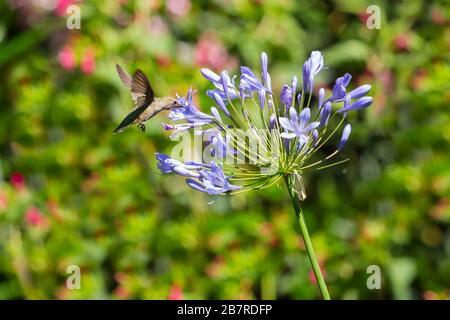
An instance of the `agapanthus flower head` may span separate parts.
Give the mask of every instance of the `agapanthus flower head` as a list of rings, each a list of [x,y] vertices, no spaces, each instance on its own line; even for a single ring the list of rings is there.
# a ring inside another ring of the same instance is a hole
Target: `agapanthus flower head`
[[[332,91],[326,99],[327,92],[322,88],[314,92],[314,77],[323,69],[324,61],[322,53],[315,50],[302,66],[303,85],[298,85],[297,77],[293,76],[290,85],[284,85],[276,96],[272,91],[271,80],[268,70],[268,59],[265,53],[261,53],[261,79],[249,67],[243,66],[239,77],[231,76],[225,71],[218,74],[208,69],[201,69],[202,75],[213,84],[214,89],[206,91],[215,106],[211,107],[211,114],[200,111],[193,103],[192,96],[194,92],[190,89],[186,97],[177,97],[181,107],[171,111],[169,117],[172,123],[163,125],[164,130],[173,130],[173,135],[183,132],[194,132],[195,137],[202,137],[199,147],[203,151],[199,160],[180,161],[163,154],[157,153],[158,167],[162,173],[173,173],[186,177],[187,184],[196,190],[212,195],[235,193],[264,188],[276,183],[280,178],[289,177],[294,191],[301,200],[305,198],[302,175],[307,170],[324,168],[344,161],[329,163],[330,159],[340,153],[349,138],[351,131],[351,124],[345,124],[348,118],[346,113],[368,107],[374,99],[365,95],[370,91],[371,86],[366,84],[348,92],[346,88],[350,85],[351,75],[346,74],[336,80]],[[341,135],[334,152],[323,158],[313,161],[313,156],[339,131]],[[240,82],[236,84],[236,77]]]
[[[309,59],[304,63],[302,72],[303,74],[303,90],[306,92],[312,92],[314,85],[314,77],[322,70],[323,66],[323,56],[321,52],[317,51],[313,51]]]

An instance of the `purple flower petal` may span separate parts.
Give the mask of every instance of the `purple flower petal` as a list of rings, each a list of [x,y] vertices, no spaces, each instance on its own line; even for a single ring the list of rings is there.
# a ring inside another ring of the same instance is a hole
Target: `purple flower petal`
[[[293,131],[294,129],[292,125],[291,126],[291,122],[288,118],[282,117],[280,117],[279,120],[280,126],[286,130]]]
[[[217,109],[218,108],[212,107],[211,108],[211,113],[221,124],[222,122],[222,120],[220,115]]]
[[[324,88],[321,88],[319,91],[319,95],[318,108],[320,109],[322,107],[324,100],[325,95],[325,91]]]
[[[288,109],[292,106],[293,98],[293,92],[291,87],[285,84],[282,89],[280,96],[280,98],[281,102],[285,105],[286,109]]]
[[[244,98],[251,95],[252,92],[258,91],[262,89],[266,89],[261,83],[255,75],[249,68],[245,66],[241,66],[240,88],[242,97]]]
[[[271,79],[271,78],[270,74],[267,74],[267,83],[265,85],[266,88],[268,93],[271,94],[272,94]]]
[[[304,63],[302,71],[303,79],[303,90],[310,92],[313,90],[314,84],[314,76],[320,72],[323,67],[323,54],[319,51],[313,51],[309,59]]]
[[[317,128],[318,126],[319,128],[320,122],[316,121],[317,122],[313,122],[309,124],[304,128],[304,132],[310,132],[312,130]]]
[[[259,104],[261,109],[264,109],[265,104],[266,92],[264,89],[261,89],[258,93],[259,100]]]
[[[338,148],[338,150],[342,150],[346,143],[348,139],[351,132],[351,125],[349,124],[347,124],[344,128],[340,142]]]
[[[163,130],[167,131],[174,130],[174,126],[172,125],[167,124],[162,122],[161,125],[162,123]]]
[[[267,54],[264,52],[262,52],[261,55],[261,59],[262,77],[263,83],[267,88],[268,84],[268,61]]]
[[[298,124],[299,121],[297,112],[295,108],[291,107],[289,110],[289,115],[292,126],[294,124]]]
[[[300,118],[300,122],[299,124],[301,128],[304,128],[308,122],[310,118],[311,115],[310,108],[306,108],[302,110],[299,117]],[[292,116],[291,119],[292,121]]]
[[[218,107],[229,117],[230,117],[230,113],[224,103],[220,96],[216,93],[214,93],[213,97]]]
[[[211,162],[210,167],[205,169],[200,170],[198,179],[199,181],[192,179],[186,179],[186,183],[191,187],[199,191],[212,195],[216,195],[224,193],[242,188],[241,186],[233,185],[228,182],[229,177],[225,176],[225,175],[221,167],[216,164],[215,162]]]
[[[221,81],[221,77],[214,72],[209,69],[205,68],[202,68],[200,71],[205,78],[210,81],[214,83],[219,82]]]
[[[347,87],[349,84],[352,78],[352,76],[348,73],[346,73],[342,78],[342,85],[343,83],[344,87]]]
[[[156,152],[158,153],[155,153],[156,158],[158,161],[157,168],[163,173],[171,173],[172,171],[171,165],[167,162],[165,161],[171,158],[168,155],[160,153]]]
[[[230,96],[228,88],[229,83],[229,77],[227,71],[222,71],[221,76],[221,82],[225,96],[226,96],[228,100]]]
[[[297,90],[297,87],[298,81],[296,76],[293,76],[291,84],[292,92],[295,94]]]
[[[320,116],[320,123],[319,127],[323,127],[327,125],[330,117],[332,106],[331,102],[327,101],[321,111]]]
[[[192,123],[199,122],[210,122],[215,118],[212,116],[204,113],[200,111],[193,105],[192,96],[195,92],[190,88],[186,97],[177,96],[177,100],[181,107],[172,109],[171,110],[168,117],[173,121],[186,120]]]
[[[279,135],[283,138],[288,139],[292,139],[296,137],[297,135],[295,133],[291,133],[283,132]]]
[[[367,84],[363,85],[362,85],[349,92],[348,94],[351,98],[352,99],[360,98],[361,97],[368,93],[371,89],[371,85]]]
[[[192,177],[197,178],[200,176],[199,173],[192,171],[188,169],[184,166],[173,166],[172,169],[173,172],[179,175],[187,177]]]
[[[319,136],[318,130],[314,129],[312,133],[313,141],[313,146],[314,148],[317,144]]]
[[[332,96],[329,100],[334,101],[332,102],[337,102],[341,100],[345,97],[346,93],[346,88],[348,85],[352,77],[350,74],[346,73],[344,76],[336,79],[335,84],[333,88],[333,92]]]
[[[186,183],[192,188],[198,191],[206,193],[206,189],[205,188],[202,184],[195,180],[191,179],[186,179]]]
[[[371,105],[373,101],[373,97],[371,97],[365,96],[367,97],[363,97],[356,101],[346,106],[344,104],[344,108],[341,109],[336,112],[341,113],[342,113],[354,110],[359,110],[367,107]]]
[[[269,121],[270,123],[270,129],[274,129],[276,124],[276,118],[275,114],[272,114]]]

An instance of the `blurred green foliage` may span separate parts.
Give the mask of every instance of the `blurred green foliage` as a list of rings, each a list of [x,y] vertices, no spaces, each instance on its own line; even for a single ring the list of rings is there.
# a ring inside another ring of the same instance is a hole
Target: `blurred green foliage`
[[[197,70],[203,66],[219,71],[226,68],[233,74],[242,63],[258,70],[260,51],[267,51],[274,88],[278,88],[294,74],[300,77],[302,63],[312,50],[323,50],[328,68],[320,74],[318,85],[330,88],[335,78],[346,72],[353,74],[352,86],[368,82],[373,85],[374,105],[367,110],[350,115],[354,130],[345,151],[351,160],[340,166],[306,175],[308,195],[303,208],[318,257],[324,269],[333,299],[448,299],[450,280],[450,41],[450,7],[448,1],[375,1],[381,9],[381,29],[366,28],[367,7],[372,1],[218,0],[89,1],[75,2],[81,9],[81,30],[67,30],[65,6],[73,1],[30,1],[8,0],[0,3],[0,181],[0,298],[87,299],[246,298],[319,299],[288,196],[282,186],[243,195],[219,198],[211,205],[210,198],[187,187],[181,178],[157,174],[154,152],[169,151],[172,144],[160,126],[163,114],[149,123],[144,134],[134,127],[116,136],[111,132],[133,104],[115,73],[114,64],[119,62],[129,70],[140,67],[148,74],[157,95],[185,94],[191,85],[199,91],[199,104],[206,108],[213,102],[202,94],[210,86]],[[81,290],[66,289],[67,266],[78,265],[81,269]],[[368,265],[381,267],[382,285],[380,290],[369,290],[366,285]]]

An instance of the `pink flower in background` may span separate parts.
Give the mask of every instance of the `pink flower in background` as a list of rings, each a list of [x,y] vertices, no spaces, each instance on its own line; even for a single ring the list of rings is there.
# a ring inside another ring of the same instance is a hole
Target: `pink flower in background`
[[[58,0],[57,3],[55,10],[56,14],[59,16],[64,16],[66,13],[68,7],[76,2],[75,0]]]
[[[0,192],[0,210],[5,210],[7,208],[8,202],[8,198],[6,193],[2,192]]]
[[[214,33],[204,33],[201,37],[199,41],[195,50],[195,61],[197,65],[202,66],[209,67],[215,70],[220,70],[224,68],[228,60],[228,53],[223,45]]]
[[[76,67],[75,54],[73,48],[70,46],[65,46],[59,53],[58,55],[58,59],[61,66],[66,70],[72,70]]]
[[[42,226],[45,221],[45,220],[40,210],[37,208],[33,206],[29,208],[28,208],[25,215],[25,219],[27,224],[34,226]]]
[[[10,178],[10,182],[13,187],[17,189],[23,189],[25,186],[25,179],[23,175],[23,174],[16,172],[12,174]]]
[[[445,24],[446,20],[445,16],[443,14],[441,9],[436,7],[432,9],[431,15],[432,21],[436,24],[441,25]]]
[[[94,51],[92,48],[88,48],[84,54],[84,55],[82,58],[81,65],[81,69],[84,74],[89,75],[94,71],[95,67],[95,58]]]
[[[369,13],[365,11],[361,11],[358,15],[358,17],[361,23],[365,24],[367,23],[367,19],[368,19],[370,15]]]
[[[181,300],[184,298],[183,295],[182,289],[177,285],[172,285],[172,286],[169,293],[168,300]]]
[[[130,293],[127,289],[120,285],[114,290],[114,295],[115,295],[120,299],[128,299],[130,297]]]
[[[168,0],[167,7],[170,13],[177,16],[184,16],[188,14],[191,8],[191,1],[189,0]]]
[[[148,21],[148,29],[150,33],[154,36],[161,36],[167,34],[169,31],[169,29],[166,22],[159,16],[152,16]]]
[[[405,33],[401,33],[395,37],[394,42],[395,46],[398,51],[408,51],[410,48],[411,44],[411,40],[409,35]]]
[[[439,299],[439,295],[437,293],[430,290],[428,290],[423,293],[423,299],[426,300],[435,300]]]
[[[171,64],[171,60],[170,56],[169,56],[165,54],[158,54],[156,57],[156,61],[159,65],[163,67],[167,66]]]

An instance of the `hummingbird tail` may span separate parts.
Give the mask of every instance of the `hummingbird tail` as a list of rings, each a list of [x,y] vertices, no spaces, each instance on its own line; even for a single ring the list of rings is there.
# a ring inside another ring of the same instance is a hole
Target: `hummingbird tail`
[[[123,131],[127,126],[120,126],[120,125],[113,131],[114,135],[115,133],[119,133]]]
[[[143,106],[134,110],[127,115],[113,132],[113,133],[117,133],[122,131],[127,127],[135,122],[135,121],[143,111],[146,108]]]

